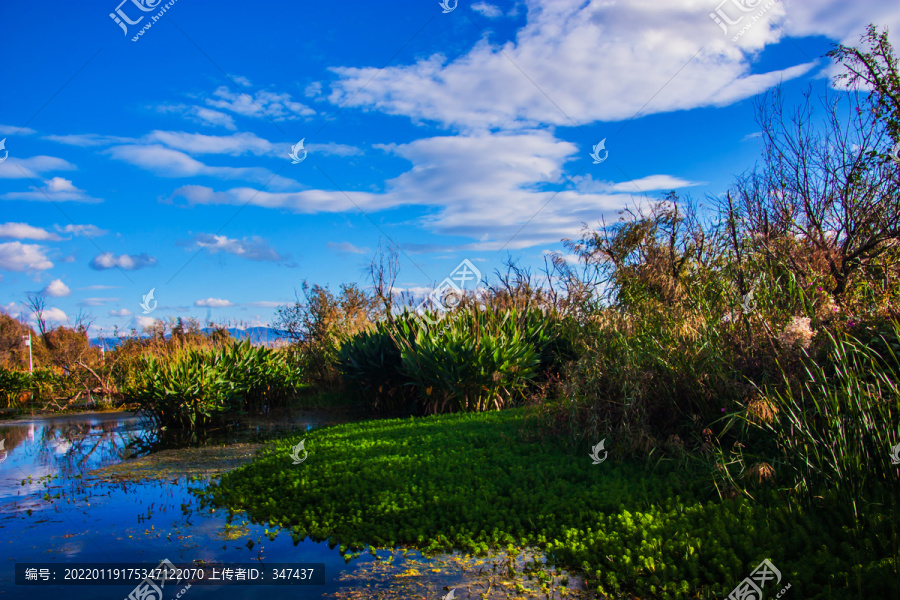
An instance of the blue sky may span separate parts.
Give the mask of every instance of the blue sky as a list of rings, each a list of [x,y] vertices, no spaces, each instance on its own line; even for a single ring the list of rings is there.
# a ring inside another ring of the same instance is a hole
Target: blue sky
[[[154,318],[173,316],[262,324],[271,322],[275,306],[292,301],[303,280],[336,286],[343,282],[367,283],[362,271],[381,240],[393,240],[402,248],[399,288],[422,291],[447,276],[462,259],[470,259],[485,275],[500,267],[508,253],[525,265],[540,265],[546,252],[565,251],[560,241],[626,206],[673,191],[699,199],[723,193],[735,175],[752,167],[760,152],[751,99],[781,84],[790,102],[808,88],[824,92],[834,68],[823,56],[835,42],[856,43],[867,23],[900,26],[900,6],[882,1],[686,0],[471,2],[415,2],[248,3],[144,0],[54,4],[9,0],[0,4],[0,35],[7,53],[0,65],[0,139],[5,138],[0,178],[0,308],[27,318],[23,303],[28,293],[45,292],[51,321],[69,325],[80,310],[94,315],[94,332],[145,326]],[[588,154],[604,138],[609,158],[596,165]],[[152,287],[158,306],[146,316],[139,304]],[[288,153],[303,138],[307,158],[294,165]],[[724,18],[724,30],[709,14]]]

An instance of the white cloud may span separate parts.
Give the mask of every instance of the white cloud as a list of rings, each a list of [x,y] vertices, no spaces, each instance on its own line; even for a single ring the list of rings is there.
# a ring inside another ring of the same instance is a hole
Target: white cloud
[[[124,254],[118,256],[111,253],[102,253],[93,258],[89,264],[90,268],[97,270],[104,270],[117,267],[126,270],[135,270],[156,265],[157,259],[147,254],[134,255]]]
[[[44,139],[64,144],[82,147],[90,147],[114,144],[130,143],[135,141],[134,138],[89,133],[89,134],[51,135],[44,136]]]
[[[119,317],[125,317],[130,316],[134,313],[126,309],[122,308],[122,309],[108,311],[108,316]]]
[[[212,97],[206,99],[207,106],[232,112],[243,116],[263,118],[268,117],[275,121],[280,121],[314,115],[315,111],[301,103],[292,100],[290,94],[284,93],[276,93],[264,90],[259,91],[254,94],[232,92],[228,87],[221,86],[213,92]]]
[[[41,292],[41,294],[51,297],[65,297],[71,294],[70,288],[60,279],[55,279],[48,284]]]
[[[469,237],[479,241],[465,248],[475,250],[499,250],[525,225],[509,248],[513,249],[551,242],[578,234],[582,222],[595,222],[602,216],[611,216],[631,200],[630,193],[596,193],[576,189],[562,174],[566,163],[572,160],[590,160],[582,150],[570,142],[560,140],[544,129],[518,133],[488,134],[426,138],[406,144],[380,146],[385,150],[408,160],[413,168],[386,182],[384,193],[313,190],[285,193],[262,191],[250,188],[235,188],[222,192],[201,186],[184,186],[175,191],[174,197],[184,198],[189,204],[251,204],[256,206],[289,210],[300,213],[324,213],[363,210],[367,213],[402,206],[424,206],[430,209],[421,222],[424,227],[436,233]],[[657,175],[647,177],[646,184],[672,184],[683,180]]]
[[[214,307],[218,308],[235,306],[229,301],[224,299],[211,298],[207,298],[209,299],[195,301],[194,305],[197,307]]]
[[[857,45],[860,37],[868,24],[874,23],[880,26],[887,26],[892,33],[891,37],[895,46],[898,41],[896,36],[900,30],[900,5],[894,2],[885,2],[881,0],[857,0],[851,3],[840,0],[818,0],[814,2],[793,2],[788,5],[788,17],[783,25],[786,34],[793,37],[822,36],[850,45]]]
[[[230,130],[236,130],[236,125],[233,118],[229,115],[220,111],[198,106],[193,106],[189,112],[195,121],[211,126],[220,126]]]
[[[570,265],[575,265],[579,263],[579,256],[576,254],[568,254],[553,250],[543,250],[540,254],[547,256],[556,256],[562,258],[564,262]]]
[[[156,318],[144,316],[135,316],[131,322],[131,326],[136,329],[140,330],[154,326],[158,320]]]
[[[25,223],[0,223],[0,238],[27,239],[40,240],[57,241],[61,239],[58,235],[37,227],[32,226]]]
[[[4,305],[0,305],[0,314],[5,314],[9,316],[14,318],[21,319],[23,315],[24,307],[14,302],[10,302]]]
[[[106,150],[114,158],[142,168],[160,176],[175,178],[198,176],[207,176],[223,179],[240,179],[262,184],[268,187],[282,189],[300,186],[296,181],[274,174],[267,169],[256,167],[237,168],[208,166],[184,153],[158,144],[151,145],[138,145],[116,146]]]
[[[46,322],[50,323],[63,324],[68,322],[68,318],[65,312],[56,307],[49,307],[44,310],[42,315]],[[36,322],[33,317],[31,321]]]
[[[576,176],[571,179],[579,191],[586,192],[627,193],[640,194],[658,191],[666,191],[701,185],[703,182],[695,182],[663,174],[651,175],[637,179],[623,182],[615,183],[595,179],[589,174],[582,176]]]
[[[246,306],[254,307],[269,308],[273,308],[281,306],[287,304],[286,302],[264,301],[257,301],[253,302],[246,303]]]
[[[57,230],[66,233],[77,233],[89,238],[105,236],[109,232],[91,224],[83,224],[79,225],[75,224],[70,224],[61,228],[57,225]]]
[[[84,306],[101,306],[108,303],[115,302],[120,300],[120,298],[110,297],[88,297],[90,298],[85,298],[79,302],[79,305]]]
[[[316,97],[320,95],[323,87],[321,82],[316,81],[309,84],[304,90],[304,95],[311,98]]]
[[[102,200],[90,197],[81,190],[74,186],[71,181],[61,177],[54,177],[45,181],[42,187],[29,186],[32,191],[26,192],[9,192],[3,195],[2,198],[13,200],[23,200],[43,202],[65,202],[70,201],[74,202],[95,203],[102,202]]]
[[[38,270],[46,270],[52,268],[53,264],[46,255],[48,249],[42,245],[24,244],[17,242],[9,242],[7,243],[0,243],[0,269],[15,271]]]
[[[287,156],[287,152],[280,151],[288,144],[276,145],[251,133],[242,132],[226,136],[207,135],[195,133],[156,130],[143,137],[141,142],[154,143],[160,143],[172,148],[193,154],[227,154],[233,156],[238,156],[244,154],[251,154],[259,156],[267,155],[272,156],[280,155]]]
[[[11,154],[7,160],[0,164],[0,179],[40,179],[42,174],[54,171],[69,170],[77,170],[76,166],[60,158],[43,155],[20,159]]]
[[[205,125],[217,127],[223,127],[229,130],[236,130],[236,125],[232,117],[222,112],[205,107],[195,105],[177,104],[159,104],[154,107],[159,113],[173,113],[180,114],[190,120]]]
[[[20,127],[5,125],[0,124],[0,135],[8,136],[9,135],[31,135],[35,133],[35,130],[25,127]]]
[[[24,305],[16,306],[16,303],[10,303],[3,307],[10,316],[26,322],[33,327],[36,327],[37,321],[34,314],[30,308]],[[56,307],[46,307],[41,314],[46,323],[64,324],[68,322],[68,317],[65,312]]]
[[[220,251],[254,261],[266,261],[277,262],[287,258],[271,248],[266,240],[258,236],[247,237],[240,239],[235,239],[220,235],[208,234],[198,234],[194,236],[194,244],[188,250],[200,248],[214,254]]]
[[[0,238],[25,239],[44,241],[60,241],[67,238],[62,238],[59,234],[50,232],[42,228],[32,226],[26,223],[18,223],[11,222],[7,223],[0,223]],[[104,235],[108,232],[93,225],[84,224],[86,225],[69,225],[62,227],[56,225],[55,228],[58,232],[67,233],[71,233],[79,231],[88,237],[96,237]]]
[[[367,248],[360,248],[349,242],[333,243],[335,242],[328,242],[326,247],[342,254],[365,254],[371,251]]]
[[[390,207],[390,202],[376,194],[365,192],[348,192],[346,195],[338,191],[324,190],[309,190],[298,192],[271,192],[247,187],[230,189],[225,192],[217,192],[208,187],[196,185],[187,185],[179,188],[173,192],[173,198],[183,198],[190,204],[231,204],[235,205],[250,204],[261,207],[276,208],[285,208],[299,213],[338,212],[353,210],[355,203],[377,209]]]
[[[495,5],[484,2],[477,2],[470,7],[475,11],[489,18],[496,18],[503,15],[501,10]]]
[[[708,16],[714,6],[693,0],[610,2],[573,0],[529,1],[527,24],[501,50],[483,39],[467,53],[451,61],[439,53],[410,65],[387,67],[334,67],[340,79],[333,85],[329,99],[336,104],[357,106],[439,123],[464,130],[529,128],[544,124],[570,126],[576,124],[629,119],[640,111],[643,115],[710,106],[723,106],[750,97],[772,86],[808,72],[815,65],[811,62],[765,73],[752,73],[752,60],[765,45],[778,42],[784,36],[778,27],[784,20],[784,3],[779,3],[737,43],[721,37],[722,32]]]
[[[344,144],[334,143],[311,143],[304,146],[310,153],[341,156],[354,156],[363,154],[362,150],[356,147]]]

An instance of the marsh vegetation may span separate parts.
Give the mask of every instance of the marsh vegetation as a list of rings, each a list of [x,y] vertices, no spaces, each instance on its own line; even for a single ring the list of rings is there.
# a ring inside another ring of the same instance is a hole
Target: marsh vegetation
[[[267,536],[329,542],[349,561],[363,553],[402,547],[432,552],[534,549],[554,564],[579,573],[590,591],[611,597],[681,598],[725,596],[764,559],[771,559],[798,598],[894,597],[900,593],[900,535],[898,529],[900,406],[900,164],[887,153],[900,141],[900,92],[896,59],[884,33],[872,27],[859,48],[837,47],[831,55],[845,68],[844,84],[865,84],[869,90],[787,106],[777,92],[756,99],[764,152],[757,167],[741,175],[724,195],[701,202],[671,194],[624,211],[620,222],[586,225],[579,239],[565,240],[569,255],[550,255],[539,273],[510,260],[471,292],[423,318],[411,310],[419,300],[395,293],[400,250],[385,244],[369,269],[371,287],[304,285],[296,303],[280,308],[278,326],[293,343],[282,349],[255,348],[178,322],[168,332],[129,340],[101,360],[86,344],[86,328],[35,332],[39,368],[33,376],[21,373],[23,357],[9,344],[0,350],[0,396],[8,405],[98,390],[106,401],[135,407],[160,427],[198,431],[239,415],[333,403],[357,406],[368,419],[289,436],[265,446],[252,463],[222,475],[197,493],[205,507],[221,507],[265,526]],[[291,448],[304,439],[310,458],[298,467],[290,461]],[[25,325],[2,318],[3,340],[20,336]],[[594,465],[587,454],[602,439],[610,459]]]

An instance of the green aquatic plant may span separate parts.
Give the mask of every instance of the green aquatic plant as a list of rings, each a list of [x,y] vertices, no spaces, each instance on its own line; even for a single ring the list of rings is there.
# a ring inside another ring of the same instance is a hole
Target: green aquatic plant
[[[269,535],[280,529],[289,533],[296,544],[307,538],[331,543],[348,557],[370,548],[415,547],[427,552],[455,550],[480,554],[510,546],[540,548],[552,563],[583,572],[594,591],[620,598],[630,594],[645,598],[725,597],[764,558],[772,559],[799,598],[840,598],[858,570],[866,573],[863,592],[883,598],[900,592],[894,572],[898,558],[890,543],[891,520],[874,512],[858,522],[836,507],[822,507],[812,512],[756,503],[744,498],[723,501],[706,486],[708,472],[698,466],[678,468],[667,462],[656,463],[619,461],[614,443],[609,446],[610,460],[594,466],[585,447],[573,452],[559,440],[540,443],[526,422],[526,408],[501,411],[364,422],[304,432],[309,458],[301,465],[292,465],[290,449],[301,437],[282,439],[265,447],[253,463],[228,473],[199,493],[203,504],[245,513],[255,522],[267,525]]]
[[[301,383],[298,371],[288,353],[250,346],[249,340],[212,352],[186,348],[169,357],[159,358],[152,356],[142,357],[134,367],[133,377],[124,390],[126,400],[136,402],[142,411],[161,427],[193,429],[209,424],[224,414],[272,408],[282,405],[295,394]]]

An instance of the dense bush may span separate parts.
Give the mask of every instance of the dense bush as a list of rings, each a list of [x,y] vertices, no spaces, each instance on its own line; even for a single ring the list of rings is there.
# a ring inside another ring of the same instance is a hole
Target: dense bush
[[[408,312],[391,320],[379,321],[374,328],[351,337],[342,344],[338,356],[337,365],[348,392],[375,410],[392,410],[410,408],[414,410],[418,392],[408,384],[408,380],[403,372],[402,349],[414,343],[421,326],[420,321]]]
[[[572,323],[554,314],[546,314],[540,310],[484,309],[474,307],[450,313],[434,325],[424,326],[416,316],[406,313],[393,320],[380,322],[375,329],[350,338],[342,345],[338,365],[350,388],[370,399],[376,407],[394,406],[416,400],[421,412],[431,413],[461,410],[484,410],[514,405],[524,399],[531,385],[558,370],[563,362],[573,358],[573,349],[568,341],[566,327]]]
[[[280,307],[276,312],[276,327],[289,338],[297,350],[301,368],[308,382],[327,388],[338,387],[340,380],[337,365],[341,345],[347,338],[371,329],[378,312],[378,300],[353,284],[342,285],[337,296],[326,286],[310,285],[305,281],[302,287],[304,299],[297,298],[294,304]]]
[[[298,370],[293,363],[290,353],[251,346],[249,340],[217,351],[203,351],[187,348],[167,358],[143,357],[134,369],[133,378],[124,392],[126,400],[137,402],[142,411],[162,426],[193,429],[207,424],[229,412],[233,413],[281,406],[294,395],[301,384]]]
[[[23,395],[32,390],[34,383],[33,377],[29,372],[13,371],[4,368],[0,368],[0,398],[2,398],[5,408],[15,407],[23,399]]]

